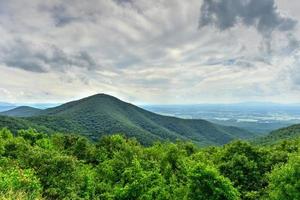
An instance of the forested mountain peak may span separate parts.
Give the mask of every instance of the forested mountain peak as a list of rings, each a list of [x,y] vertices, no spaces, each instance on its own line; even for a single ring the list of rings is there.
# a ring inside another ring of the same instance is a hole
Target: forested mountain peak
[[[104,94],[98,94],[78,100],[66,103],[59,106],[41,111],[38,116],[22,119],[28,121],[36,125],[35,127],[40,126],[55,131],[76,133],[90,136],[92,138],[98,138],[104,135],[118,133],[122,133],[129,137],[134,137],[144,144],[149,144],[159,140],[169,140],[174,141],[178,139],[185,140],[189,140],[201,145],[224,144],[232,140],[250,138],[254,136],[253,134],[240,128],[223,126],[199,119],[183,119],[156,114],[120,100],[119,98]],[[11,122],[14,120],[5,118],[4,123]]]

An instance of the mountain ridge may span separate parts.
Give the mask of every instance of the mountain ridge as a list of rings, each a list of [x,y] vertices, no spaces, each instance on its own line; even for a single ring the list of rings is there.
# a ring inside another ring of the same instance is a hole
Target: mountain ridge
[[[65,131],[86,135],[92,138],[98,138],[104,135],[118,133],[122,133],[129,137],[134,137],[142,143],[149,144],[159,140],[165,141],[166,140],[175,141],[176,139],[193,141],[198,144],[203,145],[215,145],[224,144],[235,139],[245,139],[253,137],[253,134],[240,128],[223,126],[200,119],[182,119],[175,117],[165,116],[150,112],[132,104],[122,101],[115,97],[101,93],[78,100],[69,102],[56,107],[47,109],[40,111],[37,115],[24,118],[22,118],[37,126],[45,127],[54,131],[67,132]]]
[[[260,144],[273,144],[284,140],[288,140],[298,138],[300,138],[300,124],[296,124],[283,128],[278,129],[271,132],[266,136],[255,139],[254,142]]]

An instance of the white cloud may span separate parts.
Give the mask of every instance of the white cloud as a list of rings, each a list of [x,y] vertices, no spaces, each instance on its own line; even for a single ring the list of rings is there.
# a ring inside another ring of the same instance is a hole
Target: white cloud
[[[255,27],[237,23],[223,31],[207,25],[199,30],[200,9],[203,2],[199,0],[184,1],[180,0],[168,0],[150,1],[146,0],[116,1],[111,0],[71,1],[52,0],[46,1],[31,0],[19,1],[0,1],[0,89],[0,101],[9,101],[30,102],[39,101],[48,102],[65,101],[99,92],[109,93],[134,102],[161,103],[182,103],[252,101],[266,101],[297,102],[300,96],[299,85],[300,77],[296,75],[299,70],[299,42],[300,33],[298,24],[292,29],[285,32],[276,29],[270,37],[270,51],[265,51],[264,41],[266,37]],[[296,1],[278,0],[276,14],[269,12],[274,16],[280,15],[298,22],[300,18]]]

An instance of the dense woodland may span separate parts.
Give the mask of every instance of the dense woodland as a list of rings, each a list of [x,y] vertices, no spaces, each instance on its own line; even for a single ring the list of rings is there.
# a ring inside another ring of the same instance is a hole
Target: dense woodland
[[[209,200],[268,199],[289,200],[300,199],[300,139],[292,139],[283,141],[270,145],[255,145],[241,141],[235,141],[223,146],[200,148],[189,142],[159,142],[147,147],[141,145],[134,139],[129,139],[119,135],[105,136],[97,142],[92,142],[84,137],[76,135],[55,134],[49,135],[37,132],[33,129],[19,131],[14,135],[7,129],[1,129],[0,134],[0,199],[26,199],[30,200],[37,199],[112,199],[123,200],[141,199],[182,200],[186,199]]]

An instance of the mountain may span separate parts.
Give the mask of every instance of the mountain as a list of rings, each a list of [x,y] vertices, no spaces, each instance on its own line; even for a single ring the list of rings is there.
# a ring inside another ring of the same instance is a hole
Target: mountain
[[[292,139],[300,137],[300,124],[296,124],[288,127],[275,130],[269,133],[267,136],[260,138],[255,139],[256,144],[257,143],[264,144],[272,144],[283,140]]]
[[[99,94],[79,100],[71,102],[52,108],[40,111],[37,116],[21,118],[31,124],[33,124],[40,129],[46,128],[52,131],[67,132],[76,133],[86,135],[93,139],[96,139],[107,134],[121,133],[127,136],[135,138],[144,144],[150,144],[158,140],[169,140],[173,141],[177,139],[186,140],[190,140],[201,145],[215,145],[224,144],[235,139],[244,139],[253,137],[253,134],[239,128],[218,125],[204,120],[180,119],[180,118],[164,116],[150,112],[131,104],[122,101],[114,97],[103,94]]]
[[[9,103],[4,102],[0,102],[0,112],[6,111],[17,107],[16,105]]]
[[[42,110],[40,109],[35,108],[27,106],[21,106],[7,111],[1,112],[0,115],[10,116],[15,117],[29,117],[38,115]]]

